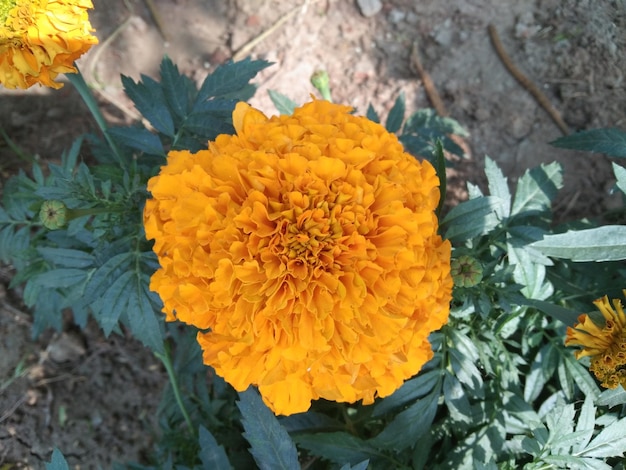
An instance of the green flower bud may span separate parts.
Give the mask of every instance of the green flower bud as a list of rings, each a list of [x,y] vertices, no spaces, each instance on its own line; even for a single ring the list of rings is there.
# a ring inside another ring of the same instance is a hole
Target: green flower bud
[[[310,80],[312,84],[320,93],[323,99],[332,102],[332,99],[330,91],[330,81],[328,73],[322,70],[321,71],[317,71],[312,75]]]
[[[43,225],[45,227],[51,230],[56,230],[61,228],[67,223],[68,210],[64,203],[58,200],[48,200],[43,202],[39,214],[40,221]]]
[[[461,287],[471,287],[475,286],[481,282],[483,274],[482,267],[478,261],[471,257],[466,255],[463,255],[451,261],[451,275],[455,285]]]

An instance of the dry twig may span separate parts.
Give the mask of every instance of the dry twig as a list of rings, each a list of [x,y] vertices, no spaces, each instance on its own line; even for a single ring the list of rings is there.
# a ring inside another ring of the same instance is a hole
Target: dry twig
[[[532,94],[541,107],[547,112],[565,136],[570,133],[568,126],[564,122],[560,114],[552,105],[550,101],[544,93],[527,77],[516,67],[504,49],[496,29],[494,25],[490,24],[488,30],[493,46],[502,62],[511,74],[528,92]]]
[[[424,87],[426,93],[430,102],[435,109],[438,115],[443,117],[448,116],[448,113],[429,73],[423,68],[419,55],[417,43],[414,43],[412,49],[410,59],[410,64],[419,75]]]

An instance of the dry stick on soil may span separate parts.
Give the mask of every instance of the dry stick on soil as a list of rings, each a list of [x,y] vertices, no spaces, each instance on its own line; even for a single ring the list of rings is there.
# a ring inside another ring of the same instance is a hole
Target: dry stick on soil
[[[144,0],[148,8],[156,26],[164,41],[168,43],[168,38],[165,32],[164,26],[160,16],[156,7],[154,4],[153,0]]]
[[[511,74],[528,92],[532,94],[541,107],[548,113],[565,136],[570,133],[568,126],[563,121],[559,112],[554,108],[545,94],[527,77],[516,67],[504,49],[496,29],[491,23],[488,30],[493,46],[504,65]]]
[[[420,77],[429,100],[439,116],[443,117],[447,117],[448,113],[437,91],[433,81],[430,75],[423,67],[420,60],[417,43],[413,43],[410,59],[410,63]]]

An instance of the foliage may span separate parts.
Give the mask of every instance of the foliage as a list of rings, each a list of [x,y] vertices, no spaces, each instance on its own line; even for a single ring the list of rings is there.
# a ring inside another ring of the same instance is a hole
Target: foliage
[[[482,280],[456,286],[449,324],[430,337],[434,356],[419,373],[391,395],[370,406],[319,401],[306,413],[276,419],[253,389],[238,394],[203,364],[193,328],[164,324],[158,299],[149,289],[149,279],[157,263],[144,237],[141,216],[148,178],[155,174],[170,149],[197,150],[220,133],[233,133],[230,115],[236,101],[250,98],[249,80],[267,63],[248,60],[219,68],[198,88],[167,59],[163,60],[160,82],[144,76],[139,83],[124,77],[125,90],[149,125],[108,129],[106,140],[92,135],[86,137],[94,160],[80,158],[85,139],[79,139],[47,173],[37,165],[30,176],[22,171],[6,183],[0,217],[0,259],[17,269],[13,285],[24,284],[24,301],[33,310],[35,336],[48,327],[62,328],[61,310],[71,307],[76,324],[83,327],[91,314],[107,334],[129,331],[168,363],[175,379],[164,393],[159,413],[161,436],[150,464],[120,464],[118,468],[294,468],[301,464],[309,469],[462,468],[595,468],[614,468],[626,448],[626,392],[622,389],[601,391],[585,366],[564,346],[565,328],[574,324],[579,313],[590,310],[592,300],[606,294],[617,297],[624,285],[623,253],[626,240],[625,226],[602,226],[583,219],[555,226],[550,207],[564,181],[560,164],[548,163],[529,170],[512,186],[493,160],[485,158],[486,189],[468,183],[469,199],[441,215],[441,233],[454,243],[453,258],[470,257],[482,268]],[[467,136],[458,123],[422,109],[405,120],[405,102],[400,96],[385,123],[415,155],[431,156],[444,182],[443,153],[463,154],[452,136]],[[622,133],[598,131],[559,142],[566,147],[620,154]],[[36,216],[43,200],[63,200],[72,219],[63,230],[46,230]],[[289,113],[295,103],[275,91],[271,95],[280,112]],[[626,169],[614,164],[618,191],[626,189]],[[56,451],[48,468],[64,468]],[[378,121],[377,113],[370,107],[368,118]]]

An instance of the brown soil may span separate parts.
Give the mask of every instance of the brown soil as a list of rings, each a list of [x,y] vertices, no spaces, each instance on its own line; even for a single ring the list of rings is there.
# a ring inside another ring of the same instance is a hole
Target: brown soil
[[[329,71],[334,100],[352,105],[363,114],[370,103],[384,117],[400,91],[406,94],[408,111],[430,106],[420,80],[410,66],[410,49],[416,41],[423,65],[432,77],[451,116],[468,129],[471,158],[458,162],[450,172],[450,203],[463,197],[465,181],[483,183],[482,160],[486,153],[498,162],[512,182],[530,167],[557,159],[565,166],[566,184],[558,203],[560,216],[596,216],[616,203],[608,193],[614,182],[609,161],[604,157],[556,149],[547,144],[562,133],[533,97],[509,75],[492,48],[486,26],[493,22],[511,59],[546,93],[572,130],[606,127],[626,128],[624,73],[626,54],[626,5],[623,1],[555,0],[514,1],[388,0],[378,14],[368,18],[361,15],[355,2],[342,0],[299,1],[241,0],[154,0],[158,17],[152,15],[145,0],[94,0],[95,10],[91,17],[101,43],[78,62],[112,124],[129,123],[135,111],[122,93],[120,73],[138,79],[141,73],[158,78],[158,66],[164,53],[171,57],[181,70],[200,82],[208,73],[301,4],[273,33],[250,51],[252,55],[276,63],[257,77],[259,89],[251,103],[270,115],[275,112],[266,90],[274,89],[301,103],[314,91],[308,80],[316,69]],[[112,462],[141,461],[150,449],[156,428],[153,417],[166,376],[150,353],[129,338],[103,338],[95,327],[79,333],[69,325],[63,334],[50,333],[32,342],[28,315],[18,311],[13,297],[2,295],[0,313],[0,464],[15,468],[41,468],[55,446],[61,448],[74,468],[108,468]],[[83,104],[69,85],[59,91],[36,88],[23,92],[0,90],[0,126],[25,153],[43,161],[55,160],[77,135],[96,128]],[[0,169],[2,178],[30,165],[0,140]]]

